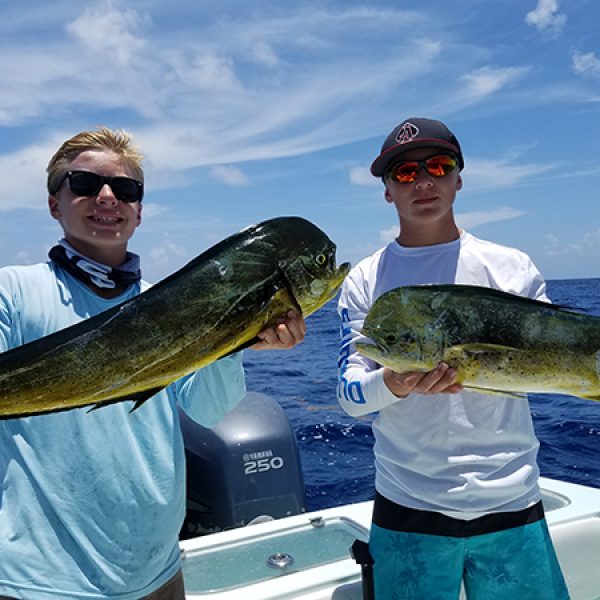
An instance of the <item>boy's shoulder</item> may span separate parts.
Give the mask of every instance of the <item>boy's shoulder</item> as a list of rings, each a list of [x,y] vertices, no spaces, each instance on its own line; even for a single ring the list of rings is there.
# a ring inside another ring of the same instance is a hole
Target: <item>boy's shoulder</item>
[[[472,251],[476,251],[491,257],[511,257],[530,260],[528,254],[518,248],[479,238],[467,232],[463,232],[463,248]]]
[[[373,265],[377,264],[381,261],[382,257],[390,245],[388,244],[369,255],[361,259],[352,267],[351,271],[367,271],[371,269]]]
[[[6,284],[13,283],[21,283],[31,281],[39,281],[53,274],[51,267],[49,262],[45,262],[26,265],[11,265],[0,268],[0,281]]]

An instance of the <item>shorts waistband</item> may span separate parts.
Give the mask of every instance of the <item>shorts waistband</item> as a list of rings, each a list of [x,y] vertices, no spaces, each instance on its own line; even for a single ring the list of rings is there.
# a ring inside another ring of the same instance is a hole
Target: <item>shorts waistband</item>
[[[536,522],[544,518],[544,509],[541,501],[530,507],[519,511],[495,513],[490,514],[470,520],[457,519],[437,512],[410,508],[398,505],[376,492],[372,520],[374,524],[388,530],[455,537],[468,537],[506,530]]]

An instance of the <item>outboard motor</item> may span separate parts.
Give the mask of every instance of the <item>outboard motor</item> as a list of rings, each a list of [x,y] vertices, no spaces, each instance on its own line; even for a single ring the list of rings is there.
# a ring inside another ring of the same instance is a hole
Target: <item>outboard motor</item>
[[[206,428],[193,421],[180,408],[180,416],[186,455],[187,489],[187,514],[179,536],[183,539],[245,525],[255,522],[297,514],[306,511],[304,486],[296,438],[285,413],[276,400],[264,394],[249,392],[239,405],[212,428]]]

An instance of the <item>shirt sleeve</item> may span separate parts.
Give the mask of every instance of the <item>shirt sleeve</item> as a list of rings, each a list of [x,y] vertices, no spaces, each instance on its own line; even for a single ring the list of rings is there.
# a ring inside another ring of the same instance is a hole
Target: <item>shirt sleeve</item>
[[[168,393],[175,396],[175,399],[190,418],[205,427],[211,427],[215,425],[242,400],[246,393],[245,375],[242,362],[243,352],[237,352],[212,363],[203,368],[180,379],[169,386]]]
[[[0,352],[4,352],[12,348],[16,345],[14,341],[15,336],[14,325],[14,312],[13,297],[10,284],[10,278],[5,269],[0,271]]]
[[[550,301],[547,295],[545,280],[531,259],[529,259],[528,270],[528,288],[524,293],[529,297],[541,301],[550,302]]]
[[[7,304],[0,290],[0,352],[6,352],[9,348],[9,339],[11,324],[11,319]]]
[[[341,322],[341,341],[338,359],[337,399],[342,409],[352,416],[360,416],[378,411],[401,400],[388,389],[383,379],[383,371],[378,364],[357,352],[355,342],[366,339],[360,332],[369,308],[369,301],[360,277],[354,278],[351,273],[346,279],[342,287],[338,304],[338,311]]]

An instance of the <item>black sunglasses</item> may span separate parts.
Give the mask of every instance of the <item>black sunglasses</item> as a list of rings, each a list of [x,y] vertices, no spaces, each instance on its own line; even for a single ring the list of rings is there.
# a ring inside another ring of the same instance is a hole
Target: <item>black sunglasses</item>
[[[68,171],[63,176],[58,183],[55,189],[54,194],[59,190],[65,180],[68,180],[72,193],[78,196],[96,196],[105,184],[109,185],[117,199],[121,201],[130,203],[142,201],[144,190],[143,183],[132,178],[121,176],[108,177],[89,171]]]

